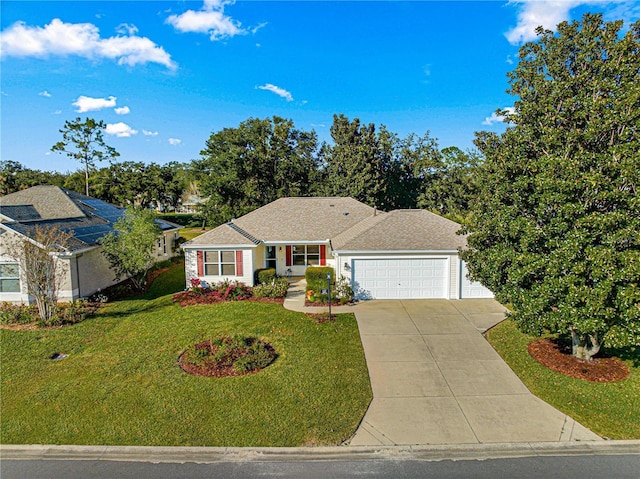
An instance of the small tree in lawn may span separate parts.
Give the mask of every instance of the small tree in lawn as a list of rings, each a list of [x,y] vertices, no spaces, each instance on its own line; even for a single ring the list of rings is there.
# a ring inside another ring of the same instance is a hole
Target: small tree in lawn
[[[538,28],[539,41],[525,44],[520,50],[518,66],[509,76],[512,94],[517,95],[513,113],[504,112],[510,124],[505,134],[479,133],[475,142],[486,158],[477,178],[480,191],[467,226],[469,250],[462,254],[473,277],[495,292],[498,300],[514,305],[513,317],[525,332],[540,334],[546,331],[572,335],[573,355],[589,360],[602,346],[621,347],[640,344],[640,107],[640,21],[633,24],[625,34],[620,33],[622,22],[603,23],[601,15],[586,14],[581,22],[561,23],[556,34]]]
[[[151,210],[129,207],[124,214],[114,225],[114,231],[102,238],[103,253],[110,263],[116,274],[116,280],[126,277],[131,279],[136,290],[141,292],[145,284],[147,274],[155,261],[154,254],[155,244],[162,231],[155,221],[155,213]]]
[[[36,226],[28,233],[28,237],[10,243],[8,249],[10,255],[18,260],[20,267],[21,275],[25,281],[28,293],[35,299],[39,315],[45,324],[49,323],[55,311],[58,298],[59,288],[66,274],[63,262],[59,259],[58,254],[63,253],[67,250],[72,233],[65,232],[55,227]]]
[[[107,145],[103,139],[103,131],[106,127],[104,121],[97,121],[87,117],[83,122],[79,116],[73,121],[65,121],[63,129],[59,130],[63,135],[63,140],[58,142],[52,146],[51,151],[64,153],[69,157],[78,160],[83,164],[85,172],[85,194],[89,196],[89,170],[93,168],[96,161],[109,160],[116,158],[120,154],[112,147]]]

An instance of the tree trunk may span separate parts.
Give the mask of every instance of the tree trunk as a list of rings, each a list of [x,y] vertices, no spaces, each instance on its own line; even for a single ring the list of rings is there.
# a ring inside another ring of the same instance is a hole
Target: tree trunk
[[[575,357],[589,361],[591,361],[593,356],[599,352],[600,348],[600,343],[597,334],[591,334],[581,333],[571,327],[572,345],[572,353]]]

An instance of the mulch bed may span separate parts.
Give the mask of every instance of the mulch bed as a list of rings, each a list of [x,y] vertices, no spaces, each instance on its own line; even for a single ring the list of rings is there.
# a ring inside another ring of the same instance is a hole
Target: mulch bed
[[[178,300],[174,299],[181,307],[193,306],[195,305],[218,304],[224,302],[234,302],[232,301],[223,301],[210,295],[201,295],[199,296],[183,298]],[[284,304],[284,298],[264,298],[249,297],[240,301],[255,302],[267,303]]]
[[[616,358],[606,357],[594,358],[590,361],[579,359],[572,355],[570,346],[562,344],[555,340],[545,339],[539,339],[530,343],[528,347],[529,354],[537,361],[550,369],[570,377],[586,380],[592,382],[611,382],[620,381],[628,377],[629,370],[625,363]]]
[[[327,302],[312,302],[308,300],[305,300],[305,302],[304,306],[307,307],[328,307],[329,303]],[[353,301],[348,302],[344,304],[336,301],[335,301],[331,303],[332,307],[336,306],[347,306],[355,304]]]
[[[195,364],[189,361],[189,352],[187,349],[179,356],[178,363],[181,369],[187,373],[192,375],[208,377],[230,377],[241,376],[250,374],[254,374],[265,368],[257,368],[253,370],[244,372],[239,372],[234,369],[232,364],[215,362],[209,361],[201,365]],[[200,343],[195,347],[209,347],[210,343],[208,340]],[[265,346],[273,352],[274,356],[274,361],[277,356],[273,347],[269,344],[265,342]],[[238,354],[234,359],[242,356],[242,354]]]

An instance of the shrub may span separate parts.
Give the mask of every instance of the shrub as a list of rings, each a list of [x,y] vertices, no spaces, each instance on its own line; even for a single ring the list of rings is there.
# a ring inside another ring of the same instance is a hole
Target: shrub
[[[307,285],[307,290],[312,290],[318,292],[322,291],[327,289],[327,274],[331,274],[331,283],[333,284],[335,280],[335,272],[333,268],[325,266],[323,267],[308,267],[306,270],[305,277]]]
[[[173,295],[172,302],[179,302],[181,306],[201,304],[213,304],[228,301],[239,301],[247,299],[252,296],[251,288],[243,283],[226,280],[210,285],[207,289],[199,280],[195,279],[191,281],[191,287],[187,290]]]
[[[47,325],[58,325],[75,324],[81,322],[90,317],[94,314],[98,307],[97,303],[92,303],[83,299],[79,299],[70,303],[58,303],[52,317]]]
[[[217,368],[231,367],[238,373],[245,373],[264,368],[276,359],[276,354],[273,348],[268,344],[255,338],[249,338],[237,335],[213,339],[196,344],[187,351],[188,363],[202,367],[213,365]]]
[[[274,278],[271,282],[267,283],[260,284],[253,287],[252,292],[254,297],[259,298],[284,298],[286,295],[288,287],[288,281],[284,278]]]
[[[36,307],[32,305],[15,305],[4,302],[0,304],[0,324],[9,325],[27,324],[39,321],[39,315]]]
[[[255,275],[256,284],[265,284],[270,283],[277,278],[276,268],[265,268],[256,270]]]
[[[36,323],[40,326],[59,326],[79,323],[94,315],[99,306],[99,303],[93,303],[82,299],[69,303],[57,303],[50,319],[46,321],[42,321],[35,306],[31,305],[12,305],[8,303],[2,303],[0,306],[0,324],[12,325]]]
[[[343,276],[342,275],[335,285],[335,292],[338,299],[343,304],[352,300],[354,295],[354,291],[348,279]]]

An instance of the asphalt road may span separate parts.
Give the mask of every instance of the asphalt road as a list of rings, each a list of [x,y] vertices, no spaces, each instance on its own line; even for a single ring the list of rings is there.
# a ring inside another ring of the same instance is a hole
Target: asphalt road
[[[252,461],[218,462],[205,464],[193,463],[162,463],[85,460],[4,460],[0,463],[0,478],[5,479],[91,479],[95,478],[140,479],[173,479],[177,478],[200,479],[223,478],[227,479],[262,478],[320,478],[324,479],[343,478],[451,478],[498,479],[502,478],[563,479],[640,479],[640,455],[621,455],[564,456],[525,457],[521,458],[452,461],[413,460],[409,459],[304,461]]]

